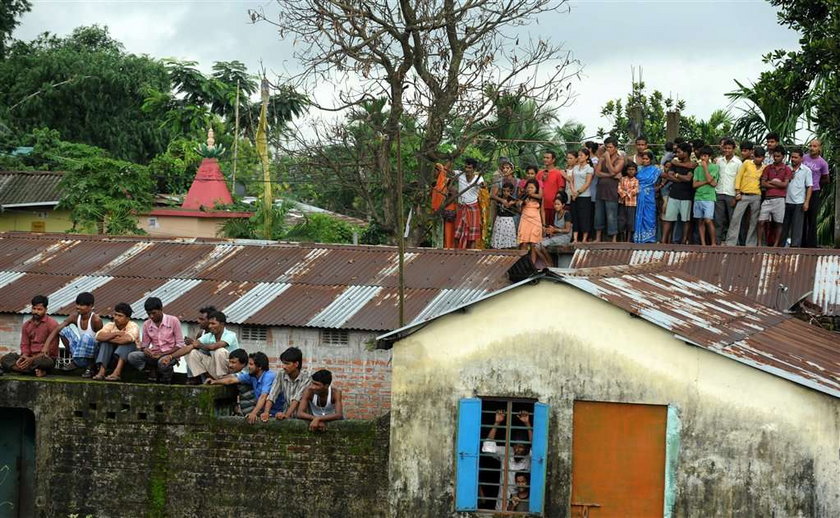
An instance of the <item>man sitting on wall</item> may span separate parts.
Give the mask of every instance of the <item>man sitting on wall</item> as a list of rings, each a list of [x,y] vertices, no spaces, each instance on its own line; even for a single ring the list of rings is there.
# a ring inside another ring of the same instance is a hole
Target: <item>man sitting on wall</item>
[[[247,414],[247,421],[252,424],[256,422],[264,408],[267,415],[273,415],[282,412],[283,402],[282,397],[273,403],[268,401],[269,393],[277,375],[269,369],[268,357],[261,351],[248,355],[248,369],[216,379],[210,380],[208,384],[218,384],[227,385],[240,383],[249,385],[257,402]],[[235,354],[238,359],[243,351],[239,349],[230,354],[232,359]],[[240,407],[243,402],[240,398]]]
[[[226,327],[226,316],[220,311],[216,311],[208,315],[207,330],[198,340],[191,340],[186,346],[189,350],[187,357],[187,362],[191,375],[187,382],[188,386],[201,384],[201,377],[206,376],[213,379],[217,379],[228,374],[228,357],[230,352],[239,348],[237,334]]]
[[[130,353],[137,351],[137,347],[140,342],[140,327],[130,319],[133,311],[128,303],[123,302],[116,305],[113,312],[113,322],[104,325],[102,329],[96,333],[96,338],[99,343],[99,350],[97,362],[100,366],[98,374],[92,378],[95,380],[120,381],[123,368]],[[106,370],[110,365],[114,355],[118,356],[115,369],[110,375],[106,376]]]
[[[81,367],[86,369],[81,376],[87,378],[93,377],[95,369],[95,359],[97,355],[97,346],[95,335],[104,326],[101,318],[93,311],[95,302],[93,294],[88,292],[81,292],[75,299],[75,309],[58,327],[54,334],[59,336],[64,344],[72,354],[72,360],[64,369],[71,370]],[[48,341],[52,340],[55,336],[51,336]]]
[[[297,415],[299,419],[310,421],[310,431],[326,431],[327,422],[344,419],[342,393],[339,389],[332,390],[332,373],[328,370],[322,369],[312,374],[310,386],[304,390]]]
[[[502,511],[517,491],[515,477],[518,472],[530,472],[531,466],[530,444],[533,440],[533,431],[530,424],[530,415],[524,411],[519,413],[517,417],[523,427],[527,427],[528,440],[526,444],[519,435],[513,433],[512,452],[505,452],[504,448],[499,448],[495,440],[498,427],[504,424],[507,413],[503,410],[497,410],[495,418],[495,422],[482,446],[482,452],[495,456],[503,466],[506,456],[508,461],[506,469],[501,470],[499,474],[499,492],[496,498],[496,510]],[[502,493],[504,486],[506,480],[506,493]]]
[[[299,348],[289,347],[281,354],[280,358],[282,365],[282,374],[278,375],[273,384],[269,396],[269,406],[274,405],[278,399],[282,399],[286,402],[284,406],[284,411],[276,413],[275,417],[279,420],[295,417],[304,391],[309,385],[311,380],[310,374],[302,370],[303,355]],[[269,417],[267,406],[261,416],[262,421],[267,421]]]
[[[0,363],[3,371],[7,371],[28,374],[33,373],[38,377],[46,376],[54,367],[58,351],[58,344],[55,331],[58,327],[58,323],[47,315],[48,297],[41,295],[37,295],[31,299],[31,309],[32,317],[24,323],[21,332],[20,346],[21,354],[9,353],[0,358]]]
[[[171,383],[172,377],[179,358],[189,352],[189,348],[184,345],[184,340],[179,319],[172,315],[164,314],[162,302],[158,297],[149,297],[144,304],[144,308],[149,318],[143,323],[143,333],[140,350],[129,353],[127,360],[129,364],[139,370],[149,369],[149,381],[156,382]]]

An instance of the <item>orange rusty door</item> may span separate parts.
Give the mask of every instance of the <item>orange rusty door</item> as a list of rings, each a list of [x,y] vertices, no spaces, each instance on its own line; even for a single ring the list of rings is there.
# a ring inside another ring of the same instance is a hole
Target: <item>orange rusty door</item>
[[[620,517],[663,517],[664,500],[667,406],[579,401],[575,401],[573,411],[571,516],[599,518]]]

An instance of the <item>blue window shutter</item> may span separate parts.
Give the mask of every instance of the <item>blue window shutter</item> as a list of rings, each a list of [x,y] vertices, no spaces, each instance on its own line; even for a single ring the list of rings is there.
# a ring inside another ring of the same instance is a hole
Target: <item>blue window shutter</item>
[[[478,496],[478,480],[481,415],[481,399],[461,399],[459,402],[456,461],[456,484],[455,503],[457,511],[472,511],[477,510]]]
[[[542,403],[535,403],[534,410],[532,451],[531,455],[532,459],[531,469],[529,503],[529,513],[543,513],[546,475],[549,413],[549,405]]]

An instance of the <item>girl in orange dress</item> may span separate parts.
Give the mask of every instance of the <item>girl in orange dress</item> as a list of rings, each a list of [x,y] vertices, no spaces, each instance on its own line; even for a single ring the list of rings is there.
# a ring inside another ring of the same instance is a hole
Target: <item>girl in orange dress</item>
[[[525,188],[522,201],[520,199],[521,213],[521,217],[518,232],[518,241],[520,249],[529,249],[532,263],[536,265],[537,255],[537,245],[543,240],[543,211],[541,210],[542,202],[542,197],[537,179],[528,179],[525,184]]]

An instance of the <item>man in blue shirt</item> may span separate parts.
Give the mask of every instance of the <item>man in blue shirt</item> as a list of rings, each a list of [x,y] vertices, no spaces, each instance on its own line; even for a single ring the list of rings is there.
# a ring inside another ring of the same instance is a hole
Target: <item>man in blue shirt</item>
[[[210,381],[209,384],[221,384],[226,385],[240,383],[250,383],[257,401],[256,406],[246,417],[248,422],[252,424],[257,421],[260,414],[265,406],[271,417],[283,410],[284,400],[281,396],[272,404],[267,400],[271,389],[277,375],[269,369],[268,357],[262,352],[257,352],[249,355],[247,373],[244,369],[236,374],[232,374]]]

